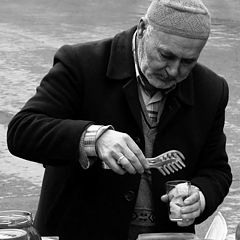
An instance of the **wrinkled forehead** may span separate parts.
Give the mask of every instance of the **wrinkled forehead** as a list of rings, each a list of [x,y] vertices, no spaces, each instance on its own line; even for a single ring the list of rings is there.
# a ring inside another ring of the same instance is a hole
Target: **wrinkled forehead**
[[[151,32],[149,30],[148,36],[146,40],[151,46],[153,49],[158,50],[160,49],[171,52],[175,55],[180,56],[186,58],[197,58],[202,50],[206,43],[206,40],[202,39],[196,39],[188,38],[163,32],[150,27]]]

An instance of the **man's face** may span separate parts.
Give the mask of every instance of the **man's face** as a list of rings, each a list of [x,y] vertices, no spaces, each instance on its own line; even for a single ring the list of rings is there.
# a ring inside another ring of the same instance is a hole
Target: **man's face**
[[[142,28],[138,28],[138,50],[137,48],[138,53],[139,65],[141,70],[148,80],[150,84],[156,87],[161,89],[165,89],[171,87],[177,83],[182,81],[187,78],[192,69],[195,65],[202,49],[206,42],[206,40],[202,40],[186,38],[165,33],[153,29],[151,30]]]

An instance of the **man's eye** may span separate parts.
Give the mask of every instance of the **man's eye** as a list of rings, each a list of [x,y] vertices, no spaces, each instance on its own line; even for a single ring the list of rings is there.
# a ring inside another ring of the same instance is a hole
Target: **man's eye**
[[[182,59],[181,63],[182,61],[182,64],[187,65],[193,64],[195,61],[195,59]]]
[[[161,56],[166,59],[171,60],[175,59],[174,58],[174,56],[165,54],[163,53],[161,53]]]

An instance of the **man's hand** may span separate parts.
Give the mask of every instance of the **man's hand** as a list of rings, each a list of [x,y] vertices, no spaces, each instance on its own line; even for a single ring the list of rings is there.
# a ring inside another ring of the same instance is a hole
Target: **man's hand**
[[[112,169],[115,172],[119,174],[123,174],[127,172],[131,174],[139,173],[142,174],[144,170],[149,168],[148,164],[142,152],[138,146],[134,141],[128,134],[120,132],[113,130],[108,130],[100,136],[96,143],[96,150],[100,159],[106,163],[108,167]]]
[[[185,199],[184,202],[184,206],[181,207],[181,215],[183,220],[177,222],[178,226],[184,227],[193,224],[196,218],[199,217],[202,211],[200,196],[200,193],[198,188],[194,186],[191,186],[190,195],[190,196]],[[168,203],[168,197],[167,195],[163,195],[161,198],[162,201]]]

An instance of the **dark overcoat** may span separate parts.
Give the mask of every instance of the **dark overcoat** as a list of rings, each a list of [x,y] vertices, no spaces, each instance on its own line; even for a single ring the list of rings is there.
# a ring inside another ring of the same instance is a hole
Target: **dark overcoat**
[[[144,139],[142,131],[140,110],[132,51],[132,38],[135,28],[123,32],[110,39],[62,47],[56,53],[53,67],[41,82],[36,93],[14,117],[8,127],[8,147],[13,154],[25,159],[43,164],[46,167],[39,205],[35,220],[36,227],[42,235],[57,235],[62,240],[80,239],[87,240],[126,240],[130,221],[138,191],[140,175],[119,175],[110,170],[103,170],[99,159],[87,170],[83,170],[78,162],[79,154],[79,143],[81,135],[90,123],[109,125],[113,125],[115,130],[128,133],[144,152]],[[174,149],[181,151],[185,157],[186,168],[180,171],[165,177],[156,170],[152,171],[152,188],[158,228],[157,232],[194,232],[194,226],[182,228],[169,221],[167,213],[167,205],[161,202],[160,197],[165,192],[164,182],[171,179],[187,179],[200,188],[206,199],[206,207],[204,213],[195,223],[199,223],[204,220],[215,211],[228,192],[231,183],[232,177],[225,148],[226,138],[223,131],[226,105],[228,100],[228,87],[225,80],[204,66],[197,63],[187,79],[177,85],[176,89],[169,93],[164,110],[159,123],[157,136],[154,145],[153,156]]]

